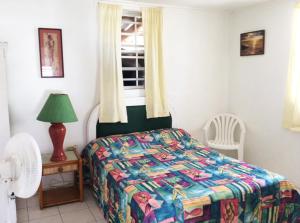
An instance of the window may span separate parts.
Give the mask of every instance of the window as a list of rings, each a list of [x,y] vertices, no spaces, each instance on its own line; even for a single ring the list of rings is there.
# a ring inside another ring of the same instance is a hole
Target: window
[[[122,61],[123,83],[125,88],[128,89],[140,88],[144,88],[144,78],[145,74],[144,69],[144,41],[141,12],[135,11],[124,11],[122,18],[121,37],[121,55]]]

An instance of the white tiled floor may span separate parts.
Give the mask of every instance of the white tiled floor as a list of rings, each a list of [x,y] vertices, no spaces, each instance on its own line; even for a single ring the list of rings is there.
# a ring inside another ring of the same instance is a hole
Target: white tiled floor
[[[90,191],[86,188],[85,193],[84,202],[79,202],[47,208],[40,210],[38,200],[38,195],[28,199],[17,199],[17,215],[18,223],[106,223],[101,210],[97,206],[95,200],[92,195]]]

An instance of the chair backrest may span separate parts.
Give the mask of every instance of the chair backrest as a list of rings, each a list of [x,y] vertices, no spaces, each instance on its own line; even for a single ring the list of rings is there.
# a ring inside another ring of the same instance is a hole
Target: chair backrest
[[[219,114],[215,116],[206,123],[205,128],[204,126],[206,136],[206,140],[208,140],[208,133],[209,129],[213,123],[215,130],[215,139],[214,141],[221,144],[226,144],[226,145],[230,144],[234,144],[234,137],[235,129],[239,126],[241,132],[240,133],[240,141],[244,141],[245,130],[246,132],[245,126],[242,120],[241,120],[236,116],[232,114],[226,113],[222,114]]]

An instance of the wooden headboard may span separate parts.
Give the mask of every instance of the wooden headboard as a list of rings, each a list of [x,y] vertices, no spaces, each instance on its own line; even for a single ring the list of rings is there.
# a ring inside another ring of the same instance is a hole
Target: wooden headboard
[[[99,115],[99,104],[94,109],[90,116],[88,121],[87,132],[87,143],[94,139],[100,137],[108,136],[109,135],[122,134],[152,130],[166,128],[172,128],[172,116],[158,118],[146,119],[146,109],[145,105],[133,106],[127,106],[128,123],[99,123],[98,119]]]

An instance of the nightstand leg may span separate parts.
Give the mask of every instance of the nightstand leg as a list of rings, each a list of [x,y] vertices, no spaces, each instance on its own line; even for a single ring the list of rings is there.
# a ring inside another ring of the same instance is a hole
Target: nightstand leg
[[[42,178],[41,181],[38,191],[39,193],[39,201],[40,209],[43,209],[44,205],[43,204],[43,193],[42,182]]]
[[[80,197],[80,201],[83,202],[83,180],[82,165],[82,159],[80,159],[79,162],[79,183]]]

